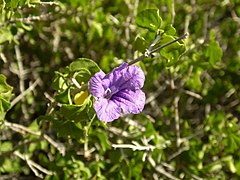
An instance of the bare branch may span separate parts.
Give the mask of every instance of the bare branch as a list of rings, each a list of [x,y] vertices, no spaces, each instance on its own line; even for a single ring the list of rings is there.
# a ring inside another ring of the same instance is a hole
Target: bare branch
[[[27,89],[22,92],[20,92],[22,93],[18,95],[11,103],[10,109],[16,104],[24,98],[22,97],[24,97],[29,93],[32,91],[33,91],[40,81],[40,79],[37,79],[32,85],[27,88],[29,89]]]
[[[1,52],[0,53],[0,58],[4,61],[2,62],[7,63],[7,59],[5,55]]]
[[[165,169],[161,166],[159,165],[155,167],[155,170],[161,174],[162,174],[168,178],[172,180],[180,180],[180,179],[176,177],[164,170]]]
[[[169,179],[174,180],[180,180],[180,179],[174,176],[166,171],[165,170],[161,165],[156,165],[156,163],[151,156],[148,156],[148,160],[151,165],[155,170],[157,172],[165,176]]]
[[[174,153],[170,156],[169,155],[168,161],[170,161],[176,157],[178,156],[185,151],[189,150],[189,147],[183,146],[185,147],[180,148]]]
[[[112,147],[115,148],[121,148],[121,149],[123,148],[132,149],[133,151],[137,150],[144,151],[144,150],[151,151],[155,149],[156,147],[151,145],[145,146],[138,145],[128,144],[112,144]]]
[[[202,96],[194,92],[188,90],[184,90],[184,91],[186,94],[191,96],[197,99],[200,99],[201,101],[202,97]]]
[[[19,85],[20,91],[22,94],[25,90],[25,86],[24,84],[25,76],[23,62],[19,46],[17,45],[15,45],[16,61],[17,59],[18,68],[18,72],[17,74],[19,78]],[[22,98],[25,96],[21,96],[23,97],[20,99],[23,103],[21,104],[21,108],[24,116],[27,120],[29,116],[27,111],[27,107],[25,103],[25,98]]]
[[[178,105],[180,97],[177,95],[174,99],[174,105],[175,121],[175,122],[176,137],[177,137],[176,143],[177,147],[180,147],[181,142],[180,133],[180,127],[179,116],[179,112]]]
[[[172,0],[171,5],[171,12],[172,18],[171,16],[172,20],[171,18],[171,24],[174,24],[176,12],[175,14],[175,0]]]
[[[4,125],[5,123],[5,127],[7,127],[21,134],[25,134],[28,133],[36,136],[41,137],[47,141],[54,147],[64,156],[65,154],[65,146],[63,144],[56,142],[50,137],[46,134],[41,133],[43,132],[38,131],[34,131],[26,127],[19,124],[9,122],[5,120]]]
[[[43,178],[43,175],[39,172],[41,172],[47,175],[52,175],[55,173],[44,168],[35,162],[30,159],[28,159],[30,158],[26,155],[21,154],[19,151],[14,151],[14,153],[13,154],[25,161],[26,161],[26,162],[30,168],[34,173],[37,177],[42,178]]]
[[[128,63],[130,65],[134,64],[140,61],[154,53],[174,43],[186,38],[189,34],[188,32],[178,38],[165,44],[154,49],[146,53],[145,53],[139,57],[135,59]]]

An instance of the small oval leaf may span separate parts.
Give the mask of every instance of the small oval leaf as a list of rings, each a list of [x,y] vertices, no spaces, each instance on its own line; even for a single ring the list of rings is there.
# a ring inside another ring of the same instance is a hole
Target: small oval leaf
[[[156,32],[161,26],[162,20],[159,14],[159,10],[157,9],[148,9],[146,10],[145,10],[139,13],[136,18],[136,24],[140,27],[148,29],[151,31],[155,31]]]

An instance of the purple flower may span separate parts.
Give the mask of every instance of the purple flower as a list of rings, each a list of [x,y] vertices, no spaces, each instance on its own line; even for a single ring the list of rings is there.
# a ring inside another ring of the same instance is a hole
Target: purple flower
[[[144,86],[145,77],[143,72],[141,68],[136,66],[130,66],[129,67],[127,63],[123,63],[123,64],[116,68],[114,68],[112,72],[107,75],[102,71],[98,72],[91,78],[89,82],[90,88],[90,93],[97,99],[94,103],[94,107],[98,117],[101,121],[110,122],[120,117],[122,113],[128,114],[132,113],[137,114],[143,110],[145,102],[145,93],[140,89]]]

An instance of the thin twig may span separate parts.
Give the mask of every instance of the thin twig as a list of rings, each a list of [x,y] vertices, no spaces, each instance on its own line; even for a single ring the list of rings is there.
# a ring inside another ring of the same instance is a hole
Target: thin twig
[[[29,145],[29,144],[42,141],[42,139],[36,139],[30,140],[26,139],[23,141],[19,141],[19,143],[13,147],[10,151],[0,152],[0,156],[6,156],[10,155],[15,151],[21,147],[24,146]],[[1,177],[0,179],[1,180]]]
[[[136,127],[138,129],[143,132],[146,130],[146,127],[145,127],[138,122],[140,121],[133,120],[131,117],[130,119],[128,115],[126,118],[123,119],[128,123],[128,125]]]
[[[139,4],[139,0],[135,0],[135,2],[133,10],[133,17],[136,17],[138,9]],[[236,13],[235,12],[235,14],[236,14]]]
[[[176,177],[166,171],[165,170],[161,165],[157,165],[156,167],[156,163],[151,156],[148,156],[148,160],[151,165],[155,170],[157,172],[165,176],[169,179],[174,180],[178,180],[180,179]]]
[[[147,104],[156,99],[163,91],[163,89],[164,91],[166,87],[162,86],[159,86],[158,89],[151,93],[149,93],[148,98],[146,100],[146,104]]]
[[[88,84],[82,84],[84,85],[80,85],[82,86],[78,89],[71,91],[71,94],[75,95],[76,93],[87,90],[88,86]]]
[[[184,27],[184,31],[185,33],[189,31],[189,24],[191,19],[191,15],[186,15],[185,20]]]
[[[188,90],[184,90],[184,91],[186,94],[196,98],[197,99],[201,100],[202,98],[202,96],[194,92]]]
[[[37,3],[40,3],[38,4],[45,5],[51,5],[49,6],[55,5],[59,6],[59,3],[57,2],[52,1],[50,2],[45,2],[41,1]]]
[[[181,154],[185,151],[189,150],[189,148],[185,146],[183,147],[178,149],[176,152],[169,156],[170,157],[166,160],[169,161],[170,161]]]
[[[5,120],[4,123],[5,126],[21,134],[25,134],[27,133],[40,137],[42,137],[47,141],[54,147],[63,155],[65,155],[65,146],[63,144],[56,142],[50,137],[46,134],[41,133],[43,132],[38,131],[34,131],[22,125],[14,123],[9,122]]]
[[[116,135],[121,135],[121,137],[131,137],[131,135],[126,131],[122,131],[124,130],[114,127],[109,127],[108,130],[109,131]]]
[[[18,69],[18,74],[20,81],[21,79],[20,84],[20,90],[23,91],[24,91],[24,82],[22,82],[24,79],[24,70],[23,66],[22,59],[19,46],[17,45],[15,45],[16,61],[17,59]]]
[[[161,166],[159,165],[155,167],[155,170],[161,174],[162,174],[168,178],[168,179],[175,180],[180,180],[180,179],[176,177],[164,170],[165,169]]]
[[[14,18],[9,22],[11,23],[22,22],[30,24],[34,21],[38,21],[49,20],[49,18],[52,14],[53,13],[49,13],[45,14],[42,14],[38,16],[31,16],[23,18]]]
[[[28,158],[28,156],[26,155],[21,154],[19,151],[15,151],[13,154],[25,161],[26,161],[26,162],[29,166],[30,168],[34,173],[37,177],[43,178],[42,174],[39,173],[38,171],[39,171],[47,175],[52,175],[55,173],[44,168],[35,162]]]
[[[1,52],[0,53],[0,58],[4,61],[2,62],[7,63],[7,59],[5,55]]]
[[[180,147],[181,142],[180,133],[180,127],[179,116],[179,112],[178,105],[180,97],[177,95],[176,97],[175,95],[174,102],[174,106],[175,122],[176,137],[177,137],[176,143],[177,147]]]
[[[146,150],[148,151],[152,150],[151,151],[155,149],[156,147],[151,145],[145,146],[138,145],[128,144],[112,144],[112,147],[115,148],[119,148],[123,149],[124,148],[131,149],[135,151],[135,150],[146,151]]]
[[[153,48],[158,42],[161,38],[161,36],[162,35],[158,34],[155,39],[149,47],[148,50],[148,52],[151,52]]]
[[[17,45],[15,45],[16,61],[17,59],[18,69],[18,74],[17,74],[19,78],[19,85],[20,91],[22,94],[25,90],[25,88],[24,79],[25,79],[24,70],[22,59],[22,58],[19,46]],[[23,103],[21,104],[21,108],[25,118],[28,119],[29,116],[27,111],[27,107],[25,103],[25,98],[22,98],[25,96],[21,96],[23,97],[20,99]]]
[[[174,1],[176,0],[172,0],[171,7],[171,12],[172,18],[171,16],[172,20],[171,18],[171,23],[173,26],[175,19],[175,14],[176,16],[175,9],[175,2]]]
[[[34,90],[36,86],[37,86],[40,81],[40,79],[37,79],[32,85],[27,88],[29,89],[27,89],[22,92],[20,92],[22,93],[18,95],[11,103],[10,109],[21,100],[29,93],[33,90]]]
[[[186,38],[189,34],[190,33],[185,33],[185,34],[176,39],[165,44],[150,51],[146,53],[145,53],[139,57],[135,59],[128,63],[129,66],[138,62],[142,60],[147,57],[148,57],[152,54],[172,44]]]

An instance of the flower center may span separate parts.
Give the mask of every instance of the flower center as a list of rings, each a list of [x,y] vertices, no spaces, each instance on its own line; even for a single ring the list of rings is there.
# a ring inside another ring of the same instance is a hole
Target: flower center
[[[105,91],[104,96],[106,99],[110,99],[112,94],[111,93],[111,89],[109,88],[108,87]]]

